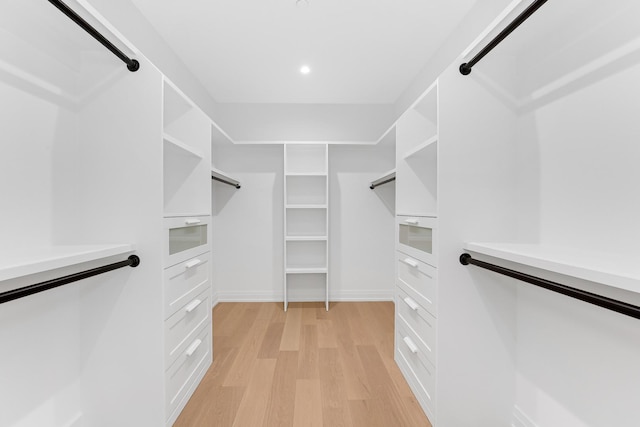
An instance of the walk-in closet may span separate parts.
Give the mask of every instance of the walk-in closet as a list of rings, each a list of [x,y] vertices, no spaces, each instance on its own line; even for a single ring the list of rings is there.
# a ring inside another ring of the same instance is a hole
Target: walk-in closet
[[[0,2],[0,341],[0,427],[257,427],[637,427],[640,392],[640,191],[640,4],[630,0],[465,0],[453,2],[430,0],[267,0],[188,2],[157,0],[7,0]]]

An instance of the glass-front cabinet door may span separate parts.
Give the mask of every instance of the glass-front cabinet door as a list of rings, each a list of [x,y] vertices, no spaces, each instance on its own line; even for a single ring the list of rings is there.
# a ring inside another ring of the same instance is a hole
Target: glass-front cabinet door
[[[403,252],[415,258],[431,265],[437,268],[436,243],[436,218],[428,217],[418,217],[398,216],[396,221],[397,225],[398,250]]]
[[[209,217],[173,217],[165,219],[165,267],[171,266],[186,260],[209,250],[208,239]]]

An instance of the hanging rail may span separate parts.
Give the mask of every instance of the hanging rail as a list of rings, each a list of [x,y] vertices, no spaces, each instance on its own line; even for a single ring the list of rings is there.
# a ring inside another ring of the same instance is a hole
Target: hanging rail
[[[218,181],[235,187],[236,189],[240,189],[241,187],[240,183],[235,181],[232,181],[234,182],[225,179],[214,176],[212,176],[212,179]]]
[[[459,68],[460,73],[464,75],[470,74],[473,66],[483,58],[488,53],[492,50],[512,32],[525,21],[543,5],[548,0],[536,0],[519,15],[492,40],[468,62],[461,64]]]
[[[373,189],[379,186],[390,182],[396,180],[396,176],[383,180],[371,182],[370,189],[374,190]]]
[[[139,62],[135,59],[132,59],[127,56],[86,21],[64,3],[58,0],[50,0],[48,1],[68,17],[109,50],[125,63],[129,71],[134,72],[138,70],[140,66]]]
[[[466,265],[470,264],[535,285],[546,289],[555,292],[623,314],[635,318],[640,319],[640,307],[617,300],[575,288],[513,270],[475,259],[469,253],[465,253],[460,256],[459,260],[461,264]]]
[[[140,258],[135,255],[130,255],[127,260],[92,269],[58,278],[28,286],[0,293],[0,304],[24,297],[51,289],[77,281],[117,269],[127,266],[136,267],[140,264]]]

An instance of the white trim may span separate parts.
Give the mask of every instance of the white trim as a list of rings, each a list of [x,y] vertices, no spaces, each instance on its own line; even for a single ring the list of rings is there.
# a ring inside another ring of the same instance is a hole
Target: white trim
[[[316,144],[339,145],[374,145],[378,143],[378,140],[370,141],[336,140],[334,141],[318,140],[306,140],[302,141],[298,140],[233,140],[234,144],[241,145],[267,145],[304,144]],[[385,136],[388,131],[388,129],[385,133]]]
[[[219,292],[213,292],[211,298],[212,303],[211,305],[211,309],[215,308],[215,307],[220,301],[220,297]]]
[[[526,415],[517,405],[514,405],[513,415],[513,419],[510,427],[539,427],[531,419],[531,418]]]
[[[212,299],[214,307],[218,302],[283,302],[283,297],[282,292],[272,291],[274,292],[264,291],[232,291],[230,292],[217,292]],[[384,291],[357,291],[348,291],[330,292],[329,299],[330,302],[349,302],[390,301],[394,300],[394,290]],[[318,299],[297,298],[289,302],[314,302],[319,301]]]

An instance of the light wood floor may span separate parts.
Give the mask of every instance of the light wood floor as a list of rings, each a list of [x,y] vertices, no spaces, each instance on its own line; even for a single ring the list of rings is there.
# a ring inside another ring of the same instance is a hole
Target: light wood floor
[[[330,311],[326,312],[322,303],[292,303],[285,314],[280,303],[219,303],[213,311],[214,362],[174,426],[300,427],[305,426],[356,427],[396,427],[431,426],[393,360],[394,326],[394,305],[390,302],[354,303],[331,303]]]

